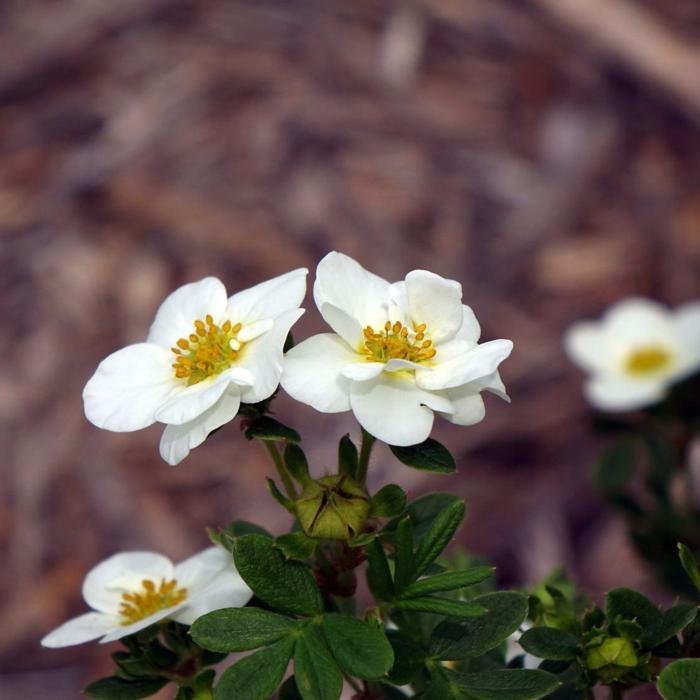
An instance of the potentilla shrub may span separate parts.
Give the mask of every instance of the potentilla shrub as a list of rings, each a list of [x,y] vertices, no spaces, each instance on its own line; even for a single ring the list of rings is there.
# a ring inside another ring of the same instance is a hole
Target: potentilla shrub
[[[493,568],[458,550],[445,554],[465,515],[465,502],[451,493],[431,493],[409,503],[400,485],[388,484],[371,494],[366,483],[374,443],[384,441],[403,465],[440,474],[454,473],[457,464],[446,447],[430,437],[436,414],[457,425],[472,426],[485,418],[484,391],[509,401],[498,367],[512,352],[511,340],[480,341],[480,327],[473,310],[462,302],[461,284],[422,269],[392,284],[335,251],[319,262],[312,297],[330,330],[293,345],[290,330],[303,312],[307,269],[295,270],[228,297],[223,282],[211,277],[179,288],[162,303],[145,341],[123,348],[102,361],[83,392],[86,417],[99,428],[126,433],[162,422],[161,457],[172,466],[180,462],[212,432],[238,417],[246,439],[262,444],[279,478],[266,480],[270,494],[291,517],[289,532],[272,534],[261,524],[239,521],[209,533],[213,546],[176,565],[156,552],[136,551],[115,554],[88,572],[81,592],[91,611],[65,623],[42,639],[47,647],[120,640],[122,648],[112,654],[115,675],[95,681],[84,691],[91,699],[145,698],[170,685],[177,700],[338,700],[345,686],[355,699],[516,700],[593,698],[593,688],[607,685],[612,698],[622,698],[628,689],[653,681],[666,700],[700,699],[700,661],[692,658],[700,643],[697,602],[700,574],[692,550],[681,545],[679,562],[693,597],[664,611],[636,591],[618,588],[607,595],[604,608],[591,604],[561,572],[529,592],[496,590]],[[700,316],[697,305],[668,316],[649,302],[631,301],[612,309],[601,324],[578,325],[566,338],[573,359],[593,374],[586,392],[603,409],[630,409],[665,398],[668,388],[700,367]],[[319,476],[309,465],[298,433],[270,415],[280,385],[291,397],[324,413],[351,411],[359,424],[359,447],[347,434],[339,439],[336,471]],[[373,599],[362,607],[355,594],[362,576]],[[609,471],[620,473],[619,459]]]

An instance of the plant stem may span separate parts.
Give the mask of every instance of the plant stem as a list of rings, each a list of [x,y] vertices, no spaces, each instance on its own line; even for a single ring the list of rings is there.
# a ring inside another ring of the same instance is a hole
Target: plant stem
[[[364,485],[366,481],[369,460],[373,446],[376,441],[376,438],[370,434],[362,427],[362,440],[358,463],[357,480],[360,484]]]
[[[288,472],[282,456],[275,442],[264,440],[262,442],[274,464],[279,476],[282,481],[288,496],[293,500],[297,498],[297,493],[293,482]]]

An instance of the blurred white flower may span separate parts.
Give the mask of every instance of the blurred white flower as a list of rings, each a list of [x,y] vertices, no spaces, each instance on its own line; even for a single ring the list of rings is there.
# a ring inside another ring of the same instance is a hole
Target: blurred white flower
[[[86,417],[97,426],[120,433],[142,429],[157,421],[166,424],[160,445],[161,457],[170,464],[177,464],[206,439],[207,435],[236,416],[241,402],[255,403],[270,397],[279,384],[283,346],[290,328],[303,313],[299,306],[304,296],[306,269],[301,268],[237,293],[227,299],[225,287],[220,280],[210,277],[177,289],[160,306],[145,343],[134,344],[115,352],[102,361],[84,389],[83,395]]]
[[[69,620],[42,639],[41,644],[46,647],[61,647],[75,645],[100,638],[101,643],[107,643],[135,633],[165,618],[189,625],[206,613],[220,608],[245,606],[252,596],[252,592],[237,572],[231,556],[221,548],[211,547],[174,566],[168,558],[154,552],[140,551],[119,553],[98,564],[86,575],[82,590],[83,598],[93,611]]]
[[[512,351],[511,340],[496,340],[479,345],[480,327],[471,309],[462,304],[461,284],[422,270],[411,271],[403,281],[392,284],[366,270],[351,258],[333,251],[319,263],[314,288],[315,302],[325,320],[335,332],[316,335],[298,344],[286,354],[281,385],[292,397],[321,411],[330,413],[352,410],[359,423],[372,435],[389,444],[403,446],[420,443],[429,437],[435,411],[458,425],[472,425],[484,419],[485,407],[479,392],[486,389],[508,401],[497,367]]]
[[[565,349],[573,361],[591,375],[585,387],[587,398],[597,408],[608,411],[621,411],[637,409],[656,403],[664,398],[669,386],[700,369],[700,302],[689,303],[672,311],[656,302],[640,298],[629,298],[612,305],[605,313],[600,321],[583,321],[574,323],[567,331],[564,338]]]

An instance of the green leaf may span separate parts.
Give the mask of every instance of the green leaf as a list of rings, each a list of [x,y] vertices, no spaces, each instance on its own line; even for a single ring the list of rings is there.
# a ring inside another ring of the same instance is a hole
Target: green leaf
[[[437,515],[420,544],[415,554],[412,578],[416,579],[422,575],[441,553],[454,536],[465,515],[465,505],[462,500],[458,500],[447,507]]]
[[[294,620],[259,608],[246,607],[242,608],[229,608],[216,610],[199,617],[190,628],[190,633],[195,642],[201,647],[214,651],[226,653],[249,650],[268,645],[289,634],[297,626]]]
[[[255,420],[245,431],[245,437],[250,440],[255,439],[266,441],[278,441],[285,440],[292,443],[297,443],[302,440],[298,432],[284,425],[275,419],[268,416],[261,416]]]
[[[368,564],[367,573],[367,579],[369,587],[377,599],[387,601],[392,600],[394,596],[394,589],[392,577],[387,558],[381,543],[376,538],[367,545],[365,550]]]
[[[426,596],[397,601],[392,607],[397,610],[429,613],[448,616],[456,618],[470,618],[486,614],[486,609],[477,603],[449,599],[440,597]]]
[[[224,529],[219,529],[217,532],[210,528],[207,529],[208,536],[214,544],[221,546],[230,551],[232,551],[233,540],[237,537],[247,534],[259,534],[271,537],[270,533],[262,527],[244,520],[237,520],[232,522]]]
[[[510,591],[503,591],[475,597],[472,602],[482,605],[487,611],[484,615],[458,621],[454,620],[445,620],[434,629],[430,641],[430,653],[435,659],[446,660],[461,659],[465,657],[475,658],[496,647],[518,628],[525,619],[528,609],[527,597],[519,593]]]
[[[496,670],[476,673],[457,674],[457,683],[465,699],[472,700],[537,700],[548,695],[557,689],[561,684],[553,674],[537,670]]]
[[[366,533],[362,533],[346,541],[349,547],[357,548],[366,546],[377,538],[378,534],[377,532],[368,532]]]
[[[321,635],[318,625],[314,624],[305,624],[302,635],[298,637],[295,648],[294,663],[294,675],[297,688],[304,700],[337,700],[340,696],[343,684],[342,675],[325,642]]]
[[[388,484],[378,491],[371,499],[371,517],[382,517],[387,518],[396,517],[404,511],[406,504],[406,495],[405,491],[395,484]]]
[[[312,555],[319,541],[309,537],[304,533],[300,531],[282,535],[276,538],[275,542],[275,546],[283,552],[286,558],[302,561],[309,559]]]
[[[526,652],[542,659],[567,661],[575,659],[580,641],[570,633],[552,627],[535,627],[526,631],[519,639],[519,643]]]
[[[396,530],[395,549],[394,560],[395,558],[394,585],[395,594],[400,595],[413,578],[414,560],[412,524],[410,519],[407,515],[399,523]]]
[[[666,700],[700,700],[700,659],[681,659],[671,663],[661,672],[656,687],[662,697]]]
[[[456,464],[449,450],[436,440],[429,438],[424,442],[416,445],[404,447],[389,445],[390,449],[396,458],[404,464],[413,468],[426,471],[449,474],[456,472]]]
[[[448,571],[425,578],[411,584],[401,593],[401,598],[405,599],[417,597],[439,592],[451,591],[479,583],[493,575],[495,568],[486,566],[480,566],[461,571]]]
[[[267,482],[268,490],[275,500],[291,514],[295,516],[295,509],[294,502],[285,496],[279,489],[274,481],[268,477]]]
[[[679,557],[683,567],[694,586],[700,593],[700,570],[697,562],[691,550],[684,543],[678,543]]]
[[[397,685],[408,685],[420,675],[425,665],[426,655],[426,650],[407,635],[398,630],[387,630],[386,634],[392,647],[394,655],[394,663],[388,677],[389,681]]]
[[[323,633],[332,653],[342,670],[354,677],[365,679],[379,679],[391,669],[394,659],[392,648],[381,626],[376,621],[363,621],[357,618],[332,613],[324,615],[322,625]]]
[[[155,694],[169,682],[164,679],[148,679],[128,680],[116,676],[100,679],[90,684],[84,691],[85,695],[96,700],[135,700],[148,697]]]
[[[641,640],[642,649],[653,649],[679,634],[682,630],[694,621],[698,612],[698,607],[690,605],[681,604],[673,607],[666,611],[659,622],[648,626],[643,629]]]
[[[274,542],[268,538],[260,535],[247,535],[234,540],[234,557],[237,569],[244,580],[259,598],[272,607],[288,613],[313,616],[324,610],[321,593],[311,571],[302,563],[285,559],[283,554],[274,546]]]
[[[662,613],[651,601],[639,592],[626,588],[619,588],[611,591],[606,595],[605,604],[607,617],[612,621],[618,616],[624,620],[634,620],[643,628],[662,623]]]
[[[282,681],[290,659],[294,651],[295,641],[290,635],[278,641],[274,644],[242,659],[227,669],[222,675],[214,690],[214,700],[269,700]]]
[[[635,452],[633,442],[626,440],[609,448],[603,452],[593,469],[593,479],[597,486],[603,494],[610,497],[614,496],[623,490],[630,478],[634,470]]]
[[[296,444],[292,443],[288,443],[285,448],[284,453],[284,461],[287,468],[292,477],[298,482],[303,485],[307,483],[311,480],[307,459],[302,449]]]
[[[461,498],[449,493],[429,493],[408,504],[405,514],[410,516],[413,526],[414,541],[419,544],[436,517],[449,506],[457,502],[461,502]],[[391,540],[394,535],[400,519],[396,518],[387,523],[381,534]]]
[[[347,433],[339,442],[338,451],[338,455],[339,473],[347,475],[354,479],[357,479],[357,474],[359,462],[358,450]]]

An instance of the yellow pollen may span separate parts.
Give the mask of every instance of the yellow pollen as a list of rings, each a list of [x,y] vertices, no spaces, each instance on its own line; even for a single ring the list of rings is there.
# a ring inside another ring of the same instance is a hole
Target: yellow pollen
[[[632,352],[626,360],[625,367],[628,373],[635,375],[648,375],[659,371],[668,367],[672,359],[672,354],[666,349],[660,346],[652,346],[654,345],[640,348]]]
[[[142,588],[141,592],[126,593],[122,594],[122,601],[119,612],[122,626],[130,625],[155,613],[180,603],[187,598],[187,588],[177,588],[177,582],[174,578],[169,581],[162,579],[159,585],[149,579],[141,580]]]
[[[436,350],[432,346],[432,340],[424,340],[426,324],[415,326],[412,332],[400,322],[394,322],[386,321],[383,331],[376,331],[369,325],[363,331],[364,341],[359,351],[366,356],[368,361],[377,362],[387,362],[392,359],[402,359],[416,363],[426,362],[432,359],[436,354]]]
[[[228,319],[220,327],[214,323],[213,317],[207,313],[205,317],[206,324],[201,320],[194,320],[194,326],[196,333],[189,334],[188,338],[180,338],[172,349],[175,357],[172,366],[178,379],[185,380],[188,386],[196,384],[211,376],[215,376],[227,369],[235,362],[243,345],[236,337],[243,325],[239,323],[232,325]]]

